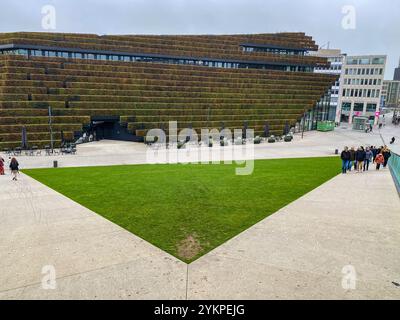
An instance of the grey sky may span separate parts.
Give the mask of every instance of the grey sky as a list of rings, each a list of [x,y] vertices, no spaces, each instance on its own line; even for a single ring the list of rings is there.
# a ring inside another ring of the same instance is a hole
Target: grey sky
[[[302,31],[314,37],[319,45],[325,45],[329,40],[331,48],[339,48],[349,54],[388,54],[388,62],[385,78],[392,79],[394,68],[398,65],[400,54],[400,0],[248,0],[82,0],[0,0],[0,32],[25,31],[43,31],[41,24],[42,15],[41,10],[42,6],[48,4],[54,5],[56,9],[57,25],[55,32],[67,32],[109,34],[201,34],[264,33],[284,31]],[[356,12],[356,28],[348,30],[342,29],[342,8],[346,5],[354,5]]]

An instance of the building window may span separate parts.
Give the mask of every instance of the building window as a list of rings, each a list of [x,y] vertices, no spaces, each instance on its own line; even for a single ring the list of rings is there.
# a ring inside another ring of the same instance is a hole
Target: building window
[[[366,109],[367,112],[375,112],[376,110],[377,105],[376,104],[368,103]]]
[[[350,111],[351,107],[351,103],[349,102],[343,102],[342,105],[342,111]]]
[[[364,105],[363,103],[355,103],[354,106],[354,111],[358,111],[357,112],[363,111]]]

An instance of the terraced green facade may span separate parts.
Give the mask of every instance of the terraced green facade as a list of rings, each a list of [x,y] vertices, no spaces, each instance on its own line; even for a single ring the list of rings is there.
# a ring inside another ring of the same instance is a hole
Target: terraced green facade
[[[293,125],[306,110],[312,109],[336,80],[335,76],[312,73],[313,67],[327,65],[326,59],[308,56],[307,51],[318,49],[313,40],[301,33],[291,33],[223,36],[102,36],[81,34],[37,33],[0,33],[0,149],[20,146],[22,127],[26,128],[29,145],[43,146],[50,143],[48,107],[52,108],[54,137],[59,143],[63,132],[64,139],[70,140],[96,117],[109,116],[119,116],[120,123],[134,135],[142,135],[150,128],[168,128],[168,121],[178,121],[178,128],[243,128],[244,122],[262,136],[266,122],[271,134],[281,134],[286,124]]]

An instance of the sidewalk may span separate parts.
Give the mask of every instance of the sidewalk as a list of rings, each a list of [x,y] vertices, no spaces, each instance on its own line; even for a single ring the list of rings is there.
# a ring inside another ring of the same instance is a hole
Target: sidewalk
[[[282,209],[196,261],[189,266],[189,299],[294,299],[400,299],[400,287],[391,282],[400,283],[400,201],[388,168],[386,171],[340,175]],[[351,265],[356,272],[356,290],[345,290],[342,286],[343,275],[342,268]]]
[[[181,299],[185,299],[187,265],[136,236],[25,175],[21,175],[20,180],[12,183],[10,176],[0,176],[0,299]],[[41,284],[43,277],[42,268],[48,265],[54,266],[56,272],[57,286],[56,290],[44,290]]]

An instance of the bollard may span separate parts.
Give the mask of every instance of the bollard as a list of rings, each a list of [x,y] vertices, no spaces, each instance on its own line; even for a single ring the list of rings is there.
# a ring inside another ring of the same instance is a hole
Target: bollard
[[[339,154],[339,150],[337,149],[335,149],[335,153],[336,155]]]
[[[53,167],[56,168],[58,167],[58,162],[59,161],[55,160],[53,162]]]

